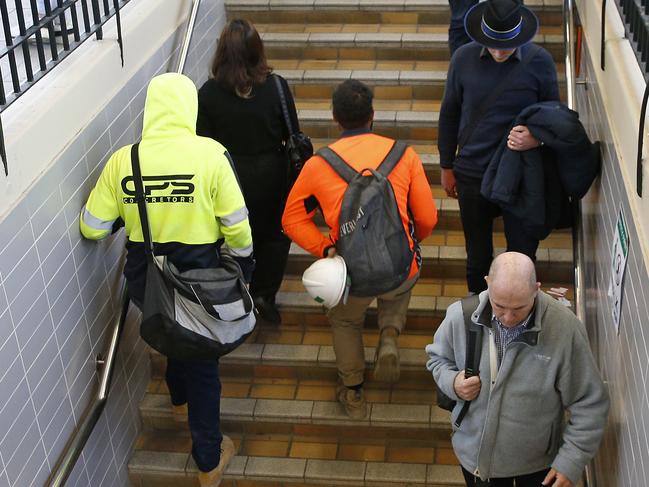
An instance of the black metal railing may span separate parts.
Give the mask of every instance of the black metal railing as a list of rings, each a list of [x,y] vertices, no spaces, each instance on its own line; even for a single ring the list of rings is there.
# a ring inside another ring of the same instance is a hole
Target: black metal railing
[[[4,43],[0,49],[0,113],[23,94],[66,57],[83,42],[93,36],[100,40],[103,36],[102,26],[115,15],[117,23],[118,37],[123,66],[123,48],[121,30],[120,8],[131,0],[40,0],[0,0],[0,13]],[[8,174],[7,162],[1,122],[0,123],[0,155],[4,164],[5,174]],[[8,78],[3,77],[8,72]]]
[[[616,2],[624,23],[627,36],[634,47],[638,60],[645,75],[649,74],[647,61],[649,60],[649,0],[616,0]]]
[[[645,80],[649,79],[649,0],[615,0],[624,24],[626,36],[633,47],[641,69],[644,75]],[[647,99],[649,95],[649,83],[645,90],[640,117],[640,121],[638,134],[636,173],[636,189],[638,196],[642,197],[643,175],[643,159],[642,155],[643,147],[643,138],[647,103]],[[605,32],[602,26],[602,46],[604,45],[605,39]],[[604,26],[605,20],[605,13],[603,9],[602,14],[602,25]]]

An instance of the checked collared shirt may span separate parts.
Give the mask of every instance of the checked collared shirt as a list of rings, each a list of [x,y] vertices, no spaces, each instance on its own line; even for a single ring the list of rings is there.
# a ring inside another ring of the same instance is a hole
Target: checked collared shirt
[[[527,317],[527,318],[514,327],[505,327],[496,316],[492,314],[492,326],[495,330],[495,340],[498,358],[498,368],[500,366],[504,352],[508,345],[522,334],[525,330],[534,312],[534,308]]]

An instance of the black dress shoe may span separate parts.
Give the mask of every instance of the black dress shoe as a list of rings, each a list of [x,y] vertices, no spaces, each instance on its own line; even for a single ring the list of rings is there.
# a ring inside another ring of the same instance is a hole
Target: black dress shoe
[[[259,317],[268,322],[274,324],[281,324],[281,316],[274,299],[259,296],[254,298],[254,302],[257,313]]]

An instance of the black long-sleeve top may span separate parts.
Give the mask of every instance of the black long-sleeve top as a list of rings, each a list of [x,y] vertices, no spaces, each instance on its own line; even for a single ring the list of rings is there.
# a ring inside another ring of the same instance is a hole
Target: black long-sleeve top
[[[525,68],[491,105],[460,152],[456,155],[459,136],[473,114],[503,78],[508,76],[518,65],[532,44],[521,47],[505,62],[498,64],[484,48],[474,41],[458,49],[452,57],[449,67],[445,91],[439,116],[438,145],[441,166],[472,177],[482,177],[492,157],[513,121],[523,109],[538,102],[560,100],[555,65],[550,54],[542,48]]]
[[[237,155],[252,155],[277,151],[282,147],[282,142],[288,139],[288,133],[283,117],[280,98],[273,76],[269,76],[264,83],[254,85],[250,98],[243,98],[219,85],[215,79],[209,79],[200,89],[198,95],[199,105],[197,127],[197,134],[213,138],[225,146],[235,159]],[[286,80],[279,76],[285,94],[293,131],[300,130],[294,101]]]

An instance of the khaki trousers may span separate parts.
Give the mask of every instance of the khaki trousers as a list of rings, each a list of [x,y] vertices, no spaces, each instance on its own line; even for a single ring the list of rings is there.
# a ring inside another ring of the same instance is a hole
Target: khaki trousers
[[[327,311],[327,316],[332,328],[334,349],[339,376],[345,386],[351,387],[364,382],[365,357],[362,336],[362,330],[367,309],[376,297],[359,297],[350,295],[346,304],[341,303]],[[405,281],[394,290],[377,297],[378,319],[379,330],[389,327],[394,327],[400,334],[404,327],[412,289],[419,276],[417,275]]]

